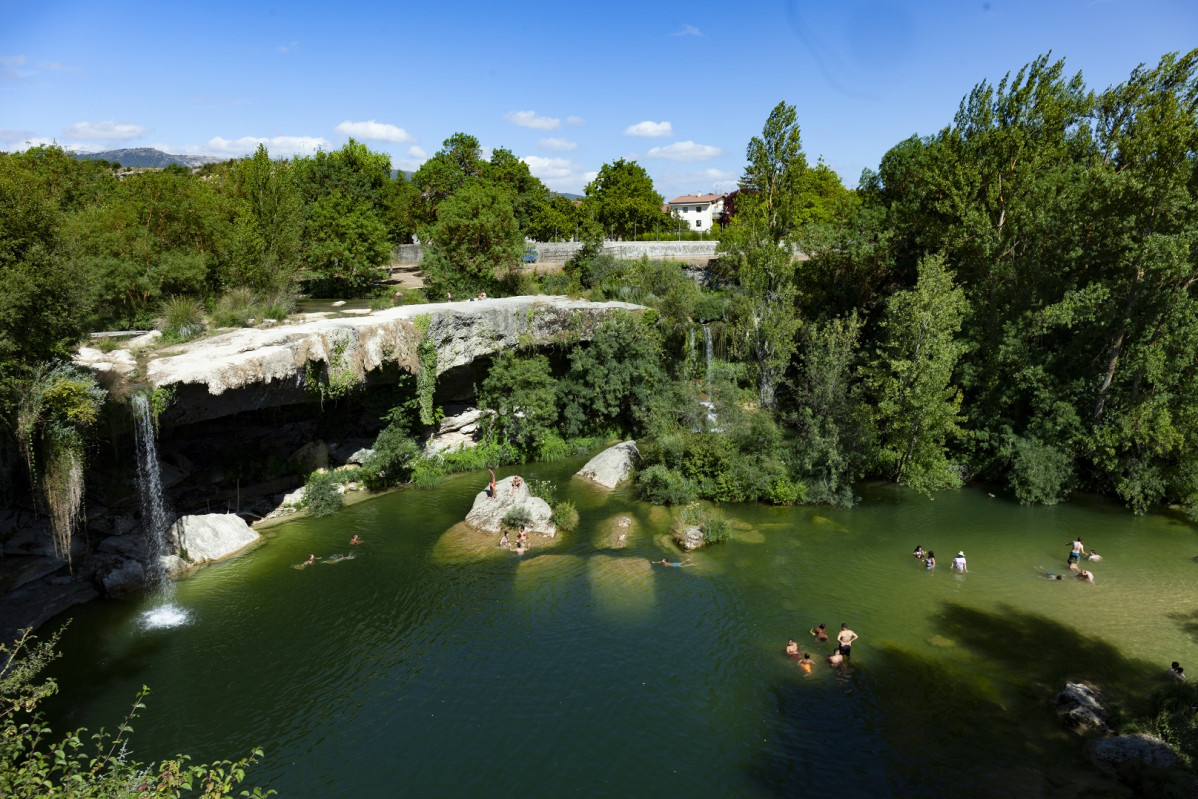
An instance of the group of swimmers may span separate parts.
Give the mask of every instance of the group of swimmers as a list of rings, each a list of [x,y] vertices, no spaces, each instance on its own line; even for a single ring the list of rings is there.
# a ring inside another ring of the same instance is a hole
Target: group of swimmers
[[[327,564],[334,564],[342,561],[356,559],[353,553],[346,554],[336,553],[320,561]],[[302,569],[315,563],[319,560],[315,554],[310,554],[308,559],[304,562],[296,565],[295,568]],[[360,545],[362,542],[358,534],[354,534],[349,541],[349,545]]]
[[[913,552],[913,556],[918,560],[923,561],[926,569],[931,570],[936,567],[936,560],[934,552],[930,550],[925,551],[921,545],[917,545]],[[952,561],[951,568],[955,571],[962,573],[967,572],[967,561],[963,551],[958,551]]]
[[[511,545],[507,532],[504,532],[498,544],[499,548],[505,548],[521,556],[527,551],[528,543],[528,534],[525,525],[521,524],[517,533],[515,546]]]
[[[1092,572],[1079,566],[1080,559],[1084,556],[1091,561],[1099,561],[1103,558],[1091,548],[1087,554],[1080,536],[1070,544],[1071,550],[1069,554],[1067,563],[1069,570],[1075,572],[1077,578],[1090,583],[1094,584],[1094,576]],[[930,570],[935,568],[936,560],[934,552],[930,550],[925,550],[921,545],[917,545],[912,553],[915,558],[924,562],[926,569]],[[967,562],[963,551],[958,551],[952,562],[952,570],[962,573],[967,572]],[[1062,575],[1046,572],[1040,569],[1046,579],[1059,580],[1063,579]]]
[[[848,627],[847,623],[842,623],[841,628],[837,636],[837,646],[827,658],[830,665],[837,667],[843,665],[850,656],[853,643],[860,637]],[[810,674],[814,665],[814,661],[811,657],[810,653],[800,652],[798,645],[792,637],[787,643],[785,651],[787,655],[797,660],[797,664],[805,673]],[[821,623],[811,629],[810,633],[816,643],[826,643],[829,639],[825,623]]]

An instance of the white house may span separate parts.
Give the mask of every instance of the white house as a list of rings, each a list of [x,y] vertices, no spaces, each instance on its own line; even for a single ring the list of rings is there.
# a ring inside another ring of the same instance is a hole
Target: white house
[[[705,194],[703,195],[684,195],[669,201],[667,205],[668,212],[676,211],[689,229],[699,232],[710,231],[724,211],[725,194]]]

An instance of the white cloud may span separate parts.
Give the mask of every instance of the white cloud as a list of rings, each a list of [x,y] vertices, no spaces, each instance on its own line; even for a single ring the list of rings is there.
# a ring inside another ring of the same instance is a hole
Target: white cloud
[[[422,161],[428,157],[427,152],[418,145],[411,145],[407,151],[407,155],[413,159],[417,159]]]
[[[281,45],[276,48],[277,52],[284,53],[292,52],[299,48],[299,41],[292,41],[285,45]]]
[[[684,24],[680,30],[669,35],[677,37],[690,36],[702,37],[704,35],[700,29],[692,25]]]
[[[394,125],[377,122],[373,120],[362,122],[354,122],[347,120],[335,127],[335,132],[346,136],[375,141],[384,141],[402,143],[414,140],[404,129]]]
[[[200,147],[190,147],[185,150],[225,157],[238,157],[250,155],[256,150],[259,144],[265,144],[269,153],[273,158],[288,157],[299,155],[309,155],[320,149],[328,149],[332,144],[322,137],[288,136],[279,136],[268,138],[246,136],[235,140],[229,140],[222,137],[214,137]]]
[[[688,140],[671,144],[663,147],[655,147],[649,150],[647,154],[650,158],[687,162],[693,162],[706,160],[721,155],[723,150],[714,146],[698,144]]]
[[[649,121],[643,121],[629,126],[623,131],[627,135],[641,137],[664,137],[673,135],[672,124],[668,121],[657,122]]]
[[[91,139],[107,141],[121,141],[139,138],[145,134],[147,129],[143,126],[131,123],[117,123],[113,121],[95,122],[82,121],[75,124],[66,129],[65,134],[70,137],[84,139]]]
[[[40,61],[35,64],[38,68],[54,71],[59,71],[74,72],[79,70],[77,68],[55,61]]]
[[[588,182],[594,179],[597,173],[593,171],[583,171],[581,166],[566,158],[558,157],[546,157],[531,155],[519,159],[527,164],[531,173],[543,181],[552,190],[561,192],[580,193]]]
[[[566,118],[567,124],[574,126],[581,126],[586,124],[585,119],[573,115]]]
[[[561,138],[552,138],[544,138],[539,140],[539,144],[545,149],[560,152],[573,151],[578,147],[577,142]]]
[[[22,152],[36,146],[48,146],[57,144],[54,140],[43,137],[36,137],[25,131],[0,131],[0,148],[12,152]],[[64,147],[63,149],[68,150],[73,148]]]
[[[21,80],[31,75],[30,71],[18,69],[24,66],[28,59],[26,55],[13,55],[11,56],[0,56],[0,80],[9,80],[14,81]]]
[[[16,55],[14,56],[0,56],[0,67],[7,68],[12,68],[22,66],[28,61],[28,57],[24,55]]]
[[[541,116],[537,115],[534,111],[513,111],[503,115],[506,120],[518,126],[541,130],[553,130],[558,128],[561,123],[561,119]]]

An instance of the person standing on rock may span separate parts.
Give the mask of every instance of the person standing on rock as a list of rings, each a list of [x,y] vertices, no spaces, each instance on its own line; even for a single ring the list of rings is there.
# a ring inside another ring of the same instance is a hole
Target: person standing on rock
[[[488,488],[490,497],[493,499],[497,498],[497,484],[495,475],[492,469],[488,468],[488,471],[490,475],[489,487]]]

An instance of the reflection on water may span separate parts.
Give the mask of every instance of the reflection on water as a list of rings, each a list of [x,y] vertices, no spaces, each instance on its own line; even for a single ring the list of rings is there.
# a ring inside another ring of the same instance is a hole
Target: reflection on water
[[[770,796],[831,792],[841,796],[1040,796],[1087,778],[1090,770],[1078,741],[1059,728],[1050,701],[1065,679],[1092,679],[1133,711],[1171,660],[1195,661],[1193,527],[1167,516],[1136,518],[1102,503],[1027,509],[972,490],[938,495],[931,500],[887,486],[870,487],[864,504],[852,510],[725,506],[733,541],[693,555],[693,568],[652,567],[650,559],[682,559],[668,540],[669,512],[636,502],[625,489],[607,495],[568,479],[581,462],[520,468],[526,478],[556,480],[582,511],[579,531],[536,541],[523,559],[458,525],[481,482],[477,475],[454,478],[435,491],[405,490],[345,509],[329,519],[296,521],[269,531],[270,544],[180,583],[170,606],[182,616],[128,602],[84,607],[64,637],[57,712],[74,725],[113,724],[142,683],[155,690],[135,732],[134,752],[147,759],[188,751],[200,759],[238,756],[259,745],[267,754],[253,776],[286,796],[413,794],[558,796],[565,791],[624,796],[675,794]],[[1045,580],[1038,570],[1062,571],[1071,540],[1079,534],[1104,556],[1093,584]],[[805,631],[821,621],[834,631],[845,621],[860,635],[849,667],[837,673],[824,660],[832,645],[814,643]],[[343,551],[355,532],[364,539],[353,561],[298,571],[294,563]],[[814,673],[805,677],[782,652],[788,636],[817,659]],[[152,637],[131,620],[150,613],[189,622]],[[910,555],[916,543],[938,552],[944,567],[930,573]],[[953,575],[946,566],[958,549],[968,554],[969,574]]]

